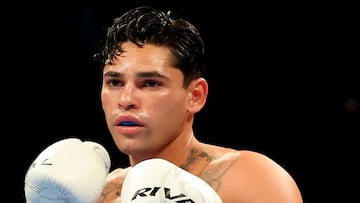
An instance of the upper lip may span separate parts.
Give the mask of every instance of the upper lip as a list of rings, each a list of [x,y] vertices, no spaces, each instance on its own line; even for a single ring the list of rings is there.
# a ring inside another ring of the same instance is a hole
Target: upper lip
[[[138,119],[134,116],[130,115],[122,115],[118,117],[117,117],[115,121],[115,126],[123,126],[121,125],[130,126],[143,126],[143,123]]]

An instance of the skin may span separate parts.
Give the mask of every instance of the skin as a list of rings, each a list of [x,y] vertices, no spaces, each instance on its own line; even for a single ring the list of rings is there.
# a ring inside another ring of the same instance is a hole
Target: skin
[[[113,64],[106,64],[103,71],[103,83],[101,93],[102,104],[107,124],[116,145],[120,151],[128,155],[130,162],[130,167],[125,169],[119,168],[114,170],[108,175],[104,189],[97,202],[99,203],[120,202],[120,196],[123,180],[131,167],[143,160],[156,157],[168,160],[182,168],[206,181],[218,194],[224,203],[245,202],[258,203],[303,203],[302,198],[299,190],[293,178],[279,165],[264,155],[253,151],[239,150],[202,143],[198,141],[194,135],[193,128],[194,115],[202,109],[206,102],[208,91],[207,81],[203,78],[195,79],[187,88],[183,87],[183,76],[181,71],[171,66],[172,56],[168,48],[156,46],[151,44],[146,44],[141,48],[130,42],[122,43],[125,52],[113,59]],[[117,125],[122,120],[130,120],[140,124],[134,127]]]

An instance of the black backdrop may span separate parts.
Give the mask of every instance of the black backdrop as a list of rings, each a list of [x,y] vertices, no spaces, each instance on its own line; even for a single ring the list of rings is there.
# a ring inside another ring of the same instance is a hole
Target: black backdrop
[[[196,116],[195,129],[198,138],[206,142],[242,149],[251,149],[265,153],[279,163],[291,173],[299,185],[306,202],[337,200],[342,202],[356,198],[356,188],[350,185],[359,182],[355,140],[359,133],[359,92],[360,88],[358,75],[359,61],[359,32],[355,26],[360,22],[354,18],[355,14],[351,5],[277,4],[264,4],[240,5],[224,1],[202,4],[189,1],[166,2],[152,1],[97,1],[79,3],[69,9],[52,5],[33,5],[31,9],[18,10],[15,6],[11,8],[10,14],[3,18],[3,39],[5,56],[3,61],[3,111],[5,116],[4,137],[9,148],[6,156],[12,161],[7,173],[15,179],[15,194],[15,202],[23,202],[23,181],[26,170],[33,160],[45,147],[58,140],[73,136],[88,140],[94,140],[104,145],[111,154],[113,168],[128,165],[127,158],[118,152],[106,128],[99,100],[100,70],[91,58],[104,31],[105,26],[111,23],[112,18],[132,7],[143,3],[174,10],[195,24],[203,35],[206,45],[208,69],[207,75],[210,85],[209,100],[204,110]],[[10,186],[10,191],[14,192],[14,186]],[[356,106],[350,105],[353,100]]]

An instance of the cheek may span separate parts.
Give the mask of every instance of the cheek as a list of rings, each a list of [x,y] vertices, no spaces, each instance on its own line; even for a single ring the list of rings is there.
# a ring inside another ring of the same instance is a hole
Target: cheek
[[[104,105],[106,102],[106,97],[104,93],[103,92],[102,90],[100,97],[101,95],[101,103],[104,109]]]
[[[101,101],[102,107],[106,114],[106,111],[108,107],[109,109],[111,99],[110,98],[109,94],[105,93],[107,92],[102,91],[101,94]]]
[[[102,107],[106,122],[110,130],[111,130],[110,126],[111,126],[112,121],[111,117],[113,109],[112,111],[111,106],[111,99],[108,94],[101,92],[101,101]]]
[[[187,118],[187,112],[186,105],[183,98],[176,98],[173,97],[165,99],[167,101],[165,102],[160,102],[164,104],[160,105],[156,105],[156,109],[153,109],[153,112],[150,113],[152,118],[156,121],[156,129],[162,133],[157,133],[159,134],[163,134],[164,135],[163,140],[167,140],[171,137],[179,134],[179,130],[183,129],[184,122],[186,122]]]
[[[169,114],[170,116],[171,117],[175,117],[179,115],[184,114],[186,110],[186,101],[184,100],[184,96],[179,94],[180,95],[169,95],[162,99],[161,102],[158,101],[152,105],[154,108],[153,110],[169,118]]]

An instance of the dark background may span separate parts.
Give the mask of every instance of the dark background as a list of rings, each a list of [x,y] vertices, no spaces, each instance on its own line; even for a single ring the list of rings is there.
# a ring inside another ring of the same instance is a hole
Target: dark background
[[[359,67],[359,30],[354,5],[289,3],[285,4],[244,4],[227,1],[208,3],[189,1],[106,1],[73,3],[71,8],[60,5],[34,4],[19,9],[15,5],[7,10],[8,14],[3,17],[2,41],[3,55],[3,108],[6,155],[11,160],[4,176],[13,177],[8,187],[16,200],[11,202],[24,202],[23,183],[27,168],[39,153],[49,145],[67,137],[78,137],[85,140],[94,140],[104,145],[110,152],[113,168],[127,166],[127,157],[118,152],[106,128],[99,98],[100,88],[100,69],[92,58],[100,39],[113,19],[134,6],[145,4],[173,10],[192,22],[202,32],[206,45],[208,70],[207,75],[210,86],[208,102],[204,110],[196,116],[195,129],[198,138],[203,141],[240,149],[249,149],[265,153],[285,168],[294,178],[302,191],[305,202],[344,202],[357,199],[358,169],[357,142],[360,132]]]

